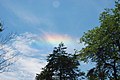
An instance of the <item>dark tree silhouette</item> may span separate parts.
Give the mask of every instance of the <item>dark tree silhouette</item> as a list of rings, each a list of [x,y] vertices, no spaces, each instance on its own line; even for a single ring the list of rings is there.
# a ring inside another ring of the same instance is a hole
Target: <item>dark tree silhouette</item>
[[[84,73],[79,71],[81,70],[77,67],[80,65],[77,59],[77,55],[73,54],[74,55],[66,53],[66,51],[65,51],[67,47],[64,47],[64,44],[62,43],[57,47],[55,47],[52,54],[48,54],[50,55],[47,57],[48,64],[44,67],[42,72],[39,74],[37,74],[36,79],[37,80],[77,80],[79,76],[83,76],[84,74]]]

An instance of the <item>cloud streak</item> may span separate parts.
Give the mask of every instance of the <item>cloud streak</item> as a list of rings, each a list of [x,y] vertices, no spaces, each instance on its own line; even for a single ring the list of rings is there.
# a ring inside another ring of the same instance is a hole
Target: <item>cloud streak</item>
[[[48,20],[50,19],[45,16],[47,15],[41,15],[43,16],[39,15],[32,14],[34,13],[32,12],[28,9],[27,9],[24,4],[24,6],[16,5],[19,3],[15,4],[11,1],[9,0],[7,1],[2,1],[0,4],[11,13],[21,21],[23,22],[21,23],[27,23],[28,26],[34,25],[34,27],[40,25],[38,26],[43,25],[44,25],[51,28],[52,27],[53,28],[55,26],[53,22],[51,21],[53,20]]]
[[[45,33],[43,39],[44,37],[45,41],[53,45],[56,45],[57,43],[57,45],[62,42],[66,43],[67,44],[71,42],[72,40],[72,38],[71,37],[67,35],[63,35],[52,33]]]

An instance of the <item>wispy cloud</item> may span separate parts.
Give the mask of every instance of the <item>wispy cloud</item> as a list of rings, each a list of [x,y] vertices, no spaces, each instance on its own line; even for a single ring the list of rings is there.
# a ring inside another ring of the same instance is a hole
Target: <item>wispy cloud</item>
[[[8,72],[6,72],[0,75],[0,80],[34,80],[35,78],[36,73],[39,73],[42,67],[43,68],[45,66],[46,62],[44,59],[40,59],[46,55],[38,54],[39,52],[40,54],[40,50],[34,48],[33,49],[31,45],[34,41],[33,42],[34,38],[33,37],[37,36],[33,34],[33,35],[30,33],[25,33],[23,34],[22,34],[18,36],[14,39],[14,41],[12,45],[13,49],[17,50],[17,51],[21,53],[15,58],[19,59],[15,62],[16,63],[9,68],[13,71],[11,72],[6,73]],[[39,58],[37,57],[32,57],[35,56],[40,56]]]
[[[18,18],[18,19],[24,23],[27,23],[27,25],[34,25],[34,28],[37,24],[37,26],[40,25],[38,26],[43,25],[44,25],[48,27],[48,28],[51,27],[53,28],[54,26],[54,24],[51,19],[50,21],[49,18],[48,19],[45,15],[43,16],[44,15],[40,16],[42,15],[37,15],[30,10],[24,7],[26,6],[24,5],[25,6],[17,5],[18,3],[15,4],[13,0],[13,2],[9,0],[7,1],[2,1],[0,4],[11,13],[13,13],[14,16]]]
[[[44,40],[49,43],[53,45],[56,45],[57,43],[57,45],[62,42],[66,43],[67,44],[71,42],[72,40],[72,38],[70,36],[66,35],[62,35],[54,33],[44,33]]]
[[[27,23],[34,24],[39,24],[40,22],[38,17],[34,15],[29,11],[24,8],[23,7],[16,4],[12,3],[13,2],[9,0],[7,1],[1,1],[1,5],[9,11],[11,12],[20,19]]]
[[[30,54],[31,55],[35,53],[39,52],[39,50],[35,49],[32,48],[31,45],[34,41],[34,39],[33,39],[35,35],[31,35],[31,34],[26,32],[26,33],[20,35],[16,37],[13,44],[12,44],[15,48],[16,49],[21,53],[24,55],[29,55]]]
[[[50,48],[49,45],[52,45],[52,47],[58,46],[59,43],[63,41],[65,44],[65,45],[67,44],[69,50],[67,50],[71,52],[75,49],[74,48],[80,47],[75,44],[78,44],[76,40],[76,38],[71,37],[67,35],[63,35],[55,33],[51,33],[45,32],[41,35],[31,33],[27,32],[22,34],[21,34],[15,38],[12,45],[16,51],[17,50],[19,53],[20,51],[20,55],[17,56],[17,60],[18,59],[16,63],[12,66],[11,65],[11,70],[13,70],[13,72],[5,73],[1,75],[0,76],[3,76],[0,79],[5,80],[34,80],[35,78],[36,73],[39,73],[41,70],[46,64],[47,63],[45,59],[46,55],[47,55],[53,51],[51,49],[51,52],[47,53],[46,51],[46,47],[44,46],[47,46],[47,49]],[[44,44],[41,46],[37,45],[40,47],[39,49],[35,48],[33,44],[36,43],[36,42],[40,44]],[[43,51],[41,53],[41,50],[45,50]],[[10,77],[7,77],[8,76]]]
[[[62,41],[68,48],[68,51],[72,53],[74,52],[74,49],[78,49],[79,51],[83,46],[84,48],[84,44],[82,42],[82,45],[79,41],[79,38],[74,37],[67,34],[61,34],[52,32],[40,31],[44,34],[40,35],[39,34],[39,38],[38,36],[36,40],[38,44],[42,42],[42,43],[46,43],[43,45],[48,45],[49,44],[53,46],[53,47],[58,46],[58,43],[59,45]]]
[[[44,61],[39,60],[41,59],[35,58],[30,57],[22,56],[21,57],[18,61],[16,65],[17,68],[15,72],[17,77],[18,77],[18,80],[34,80],[36,75],[36,73],[40,73],[41,69],[46,65],[46,62]]]

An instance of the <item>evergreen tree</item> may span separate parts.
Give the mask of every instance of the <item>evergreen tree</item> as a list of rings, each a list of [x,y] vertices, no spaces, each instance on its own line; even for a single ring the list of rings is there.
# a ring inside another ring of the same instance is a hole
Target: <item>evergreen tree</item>
[[[78,67],[80,65],[78,59],[77,61],[77,57],[74,53],[73,55],[71,54],[66,53],[66,51],[65,51],[67,47],[64,47],[64,44],[62,43],[60,44],[59,45],[59,46],[54,48],[53,53],[48,56],[47,58],[48,64],[44,67],[42,72],[39,74],[37,74],[36,79],[37,80],[77,80],[79,76],[81,76],[85,74],[79,70]]]

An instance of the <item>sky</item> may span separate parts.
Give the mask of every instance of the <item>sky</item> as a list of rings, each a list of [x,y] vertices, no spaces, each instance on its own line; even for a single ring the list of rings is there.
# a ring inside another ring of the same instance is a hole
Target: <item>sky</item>
[[[17,61],[14,64],[10,66],[10,71],[8,72],[0,73],[0,80],[34,80],[35,78],[36,73],[40,73],[41,69],[42,68],[47,64],[46,59],[45,61],[47,55],[51,53],[54,47],[58,46],[58,44],[62,42],[68,47],[67,52],[70,53],[74,53],[74,49],[80,50],[85,45],[79,42],[80,37],[86,32],[91,29],[100,25],[99,21],[99,17],[100,13],[104,11],[105,8],[113,8],[114,6],[114,0],[0,0],[0,20],[4,27],[4,31],[0,34],[2,34],[6,35],[10,33],[14,33],[17,35],[16,36],[11,43],[11,46],[5,45],[7,46],[7,50],[10,50],[10,53],[18,53],[20,54],[16,57]],[[94,66],[90,63],[88,64],[81,62],[81,66],[82,70],[87,70],[91,68],[92,65],[92,67]]]

